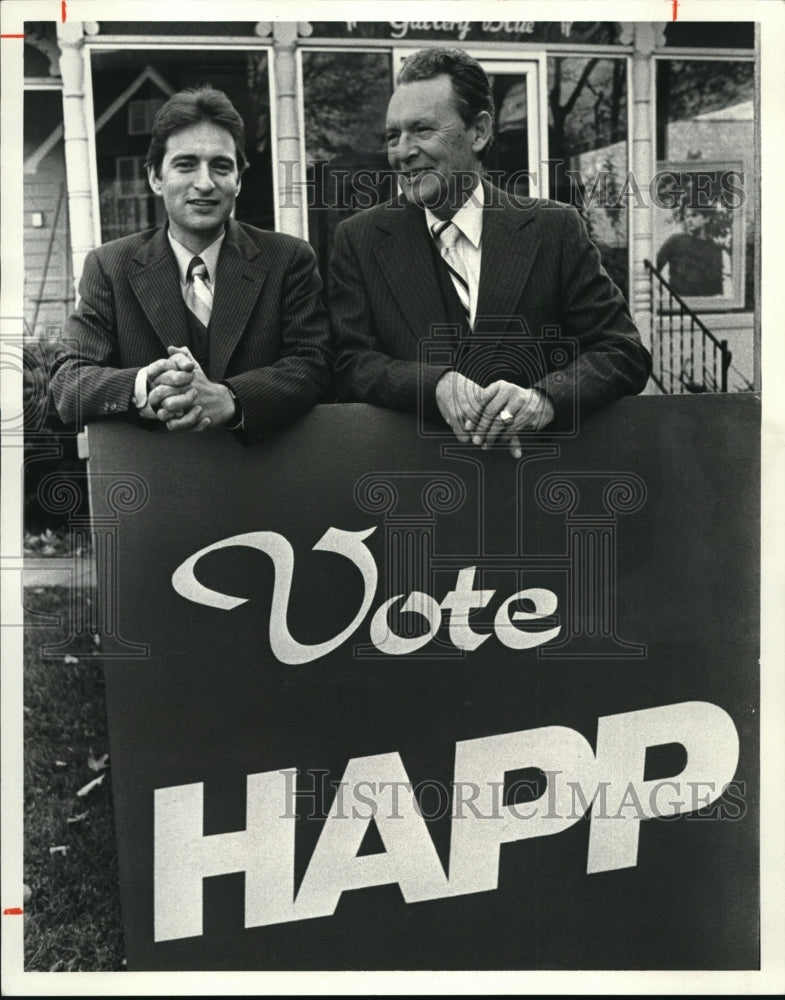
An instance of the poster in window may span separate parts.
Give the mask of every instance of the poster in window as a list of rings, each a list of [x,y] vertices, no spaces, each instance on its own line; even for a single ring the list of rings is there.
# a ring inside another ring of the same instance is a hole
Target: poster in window
[[[656,248],[655,264],[666,285],[662,290],[661,308],[666,311],[679,311],[679,299],[691,309],[720,311],[744,307],[744,243],[745,174],[742,162],[716,162],[690,161],[661,164],[657,174],[654,244]]]

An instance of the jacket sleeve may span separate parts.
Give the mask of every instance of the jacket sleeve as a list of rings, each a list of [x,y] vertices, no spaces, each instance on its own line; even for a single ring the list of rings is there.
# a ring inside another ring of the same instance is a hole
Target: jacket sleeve
[[[75,430],[91,419],[120,416],[139,421],[132,399],[138,368],[121,368],[113,289],[95,251],[91,251],[86,258],[79,286],[80,303],[66,322],[62,347],[57,353],[51,372],[50,397],[63,423]]]
[[[440,415],[435,396],[437,382],[452,365],[422,364],[418,360],[394,358],[385,352],[380,343],[371,301],[371,293],[365,277],[366,269],[362,267],[345,227],[342,223],[337,229],[331,260],[331,294],[330,307],[336,355],[336,387],[339,400],[345,402],[362,402],[393,409],[415,412],[421,409],[424,416],[439,419]]]
[[[548,374],[535,385],[549,396],[554,406],[557,425],[569,422],[577,404],[577,413],[588,413],[622,396],[642,392],[651,371],[651,356],[644,346],[621,292],[602,266],[598,249],[591,240],[584,222],[573,207],[561,212],[551,212],[550,225],[561,215],[562,227],[560,238],[560,295],[565,337],[574,342],[575,358],[566,368]]]

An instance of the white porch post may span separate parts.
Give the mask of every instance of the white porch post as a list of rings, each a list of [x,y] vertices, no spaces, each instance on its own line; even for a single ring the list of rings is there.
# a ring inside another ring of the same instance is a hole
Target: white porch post
[[[633,116],[632,125],[632,153],[631,170],[647,207],[638,209],[632,201],[631,288],[631,307],[645,344],[651,349],[652,327],[652,307],[649,276],[642,261],[653,257],[653,207],[651,202],[649,185],[656,170],[656,113],[654,79],[654,51],[661,26],[650,22],[637,22],[634,26],[634,51],[632,63]]]
[[[311,35],[311,24],[275,21],[272,26],[275,92],[277,155],[277,188],[278,192],[277,227],[280,231],[303,238],[307,238],[306,193],[303,184],[302,141],[298,100],[296,53],[298,37]]]
[[[94,193],[92,189],[93,168],[91,135],[93,127],[91,102],[88,98],[90,91],[86,85],[83,22],[69,21],[57,24],[58,42],[60,49],[60,67],[63,85],[64,150],[71,236],[72,272],[77,280],[81,274],[84,258],[96,245],[97,221],[94,215]]]

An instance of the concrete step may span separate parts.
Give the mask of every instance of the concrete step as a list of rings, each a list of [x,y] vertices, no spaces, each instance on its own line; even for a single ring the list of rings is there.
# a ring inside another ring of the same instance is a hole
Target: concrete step
[[[72,587],[76,586],[91,587],[95,586],[95,566],[93,558],[31,557],[25,556],[23,563],[22,579],[24,587]]]

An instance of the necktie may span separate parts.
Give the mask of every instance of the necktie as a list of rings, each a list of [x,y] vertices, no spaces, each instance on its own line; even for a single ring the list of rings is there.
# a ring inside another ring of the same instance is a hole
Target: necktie
[[[185,293],[184,297],[187,306],[204,328],[207,330],[209,326],[213,302],[213,293],[207,282],[209,278],[206,266],[200,257],[194,256],[189,264],[186,279]]]
[[[447,265],[454,286],[468,319],[471,319],[471,307],[469,287],[465,265],[458,244],[461,237],[461,232],[450,220],[432,225],[432,231],[434,238],[441,248],[441,255]]]

